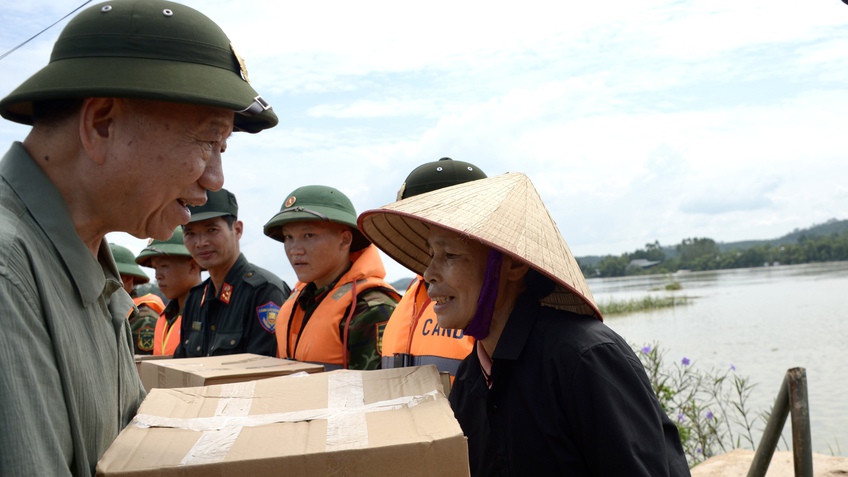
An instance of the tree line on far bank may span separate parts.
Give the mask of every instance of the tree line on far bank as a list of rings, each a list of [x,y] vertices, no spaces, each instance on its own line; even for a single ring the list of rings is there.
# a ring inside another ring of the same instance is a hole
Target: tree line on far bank
[[[848,231],[824,235],[800,235],[794,243],[765,243],[754,245],[744,249],[738,248],[725,250],[711,238],[686,238],[672,249],[673,253],[666,253],[671,248],[661,246],[658,241],[646,244],[645,248],[618,256],[608,255],[590,263],[577,258],[585,277],[616,277],[646,274],[671,273],[681,270],[697,271],[754,267],[848,260]]]

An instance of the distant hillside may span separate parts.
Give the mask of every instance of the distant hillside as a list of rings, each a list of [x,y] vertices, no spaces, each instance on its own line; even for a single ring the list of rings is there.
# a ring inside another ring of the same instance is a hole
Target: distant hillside
[[[815,225],[805,229],[796,229],[778,238],[773,239],[751,240],[732,242],[717,242],[720,251],[725,252],[731,250],[744,250],[765,244],[780,245],[795,244],[804,237],[814,237],[848,233],[848,220],[838,220],[834,218],[824,223]],[[582,266],[594,267],[605,257],[596,255],[575,257]],[[400,279],[391,283],[394,288],[403,294],[413,277]],[[662,247],[666,259],[677,258],[677,245]],[[629,251],[621,253],[629,253],[634,251]]]
[[[824,223],[815,225],[805,229],[796,229],[789,233],[778,238],[773,239],[751,240],[732,242],[717,242],[720,251],[725,252],[731,250],[745,250],[756,246],[769,244],[772,245],[784,245],[797,243],[804,237],[814,237],[848,233],[848,220],[838,220],[834,218]],[[576,257],[579,262],[586,265],[593,266],[597,265],[604,256],[591,255],[587,256]],[[676,244],[671,246],[664,246],[662,249],[667,259],[675,258],[677,254]]]

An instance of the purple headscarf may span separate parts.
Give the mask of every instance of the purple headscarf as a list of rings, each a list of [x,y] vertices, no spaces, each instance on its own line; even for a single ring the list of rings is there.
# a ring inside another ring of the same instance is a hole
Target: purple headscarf
[[[475,314],[468,326],[463,330],[465,334],[473,337],[478,340],[484,339],[489,335],[491,323],[498,294],[498,290],[503,254],[495,249],[491,249],[488,256],[484,280],[478,300]]]

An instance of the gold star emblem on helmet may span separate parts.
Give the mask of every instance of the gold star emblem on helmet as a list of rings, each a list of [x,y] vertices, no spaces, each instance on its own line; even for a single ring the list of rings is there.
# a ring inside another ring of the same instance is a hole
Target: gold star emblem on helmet
[[[233,44],[231,42],[230,46],[233,53],[238,63],[240,70],[240,74],[242,78],[245,82],[249,84],[249,79],[245,61],[241,56],[236,50]]]

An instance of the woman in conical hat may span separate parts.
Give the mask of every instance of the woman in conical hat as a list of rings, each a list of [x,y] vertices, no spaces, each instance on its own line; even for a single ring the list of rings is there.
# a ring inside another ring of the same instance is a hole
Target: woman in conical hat
[[[605,326],[580,268],[528,177],[520,173],[509,173],[417,195],[362,214],[358,221],[359,228],[378,247],[401,264],[424,277],[441,327],[460,329],[478,339],[475,349],[460,365],[450,396],[451,405],[468,439],[471,475],[638,475],[651,476],[690,475],[677,430],[662,409],[640,362],[624,339]]]

